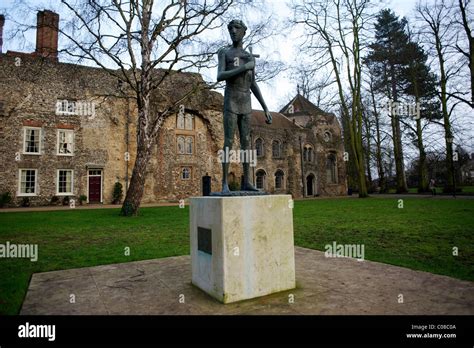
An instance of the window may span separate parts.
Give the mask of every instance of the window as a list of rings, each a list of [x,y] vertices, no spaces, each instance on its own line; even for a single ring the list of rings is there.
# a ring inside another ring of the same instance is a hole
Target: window
[[[58,130],[58,145],[57,150],[58,148],[57,154],[60,155],[73,155],[73,148],[74,132],[71,130]]]
[[[272,142],[272,154],[274,158],[280,158],[281,156],[281,146],[280,142],[275,140],[275,141]]]
[[[329,131],[325,131],[327,132],[324,132],[323,138],[325,142],[330,142],[332,138],[332,136],[330,132]]]
[[[337,183],[336,166],[336,159],[333,153],[327,156],[326,165],[327,183],[333,183],[333,184]]]
[[[193,144],[194,140],[192,136],[178,136],[177,139],[177,150],[178,154],[193,154]]]
[[[191,168],[189,167],[183,167],[181,170],[181,179],[184,180],[190,180],[191,178]]]
[[[185,125],[184,129],[189,130],[193,130],[194,128],[193,119],[194,121],[193,115],[189,114],[186,114],[184,119]]]
[[[176,127],[178,129],[184,129],[185,127],[184,114],[180,112],[177,116],[177,120]]]
[[[24,153],[27,154],[40,154],[41,138],[41,128],[25,127],[24,130]]]
[[[275,174],[275,189],[282,189],[285,187],[283,186],[284,180],[284,174],[282,170],[277,170],[277,171]]]
[[[312,162],[313,160],[313,149],[311,145],[305,145],[303,151],[303,160],[306,162]]]
[[[266,174],[264,170],[261,169],[256,172],[256,183],[257,189],[264,189],[265,185],[265,178]]]
[[[185,137],[181,136],[178,136],[177,139],[177,146],[178,154],[184,154],[185,152]]]
[[[185,153],[188,154],[192,154],[193,152],[193,137],[186,137],[185,142]]]
[[[19,191],[18,195],[21,196],[33,196],[37,194],[37,170],[35,169],[20,169],[19,178]]]
[[[178,129],[193,130],[194,128],[194,119],[193,115],[189,114],[184,114],[184,112],[180,112],[177,116],[176,123],[176,128]]]
[[[257,157],[262,157],[264,153],[263,144],[263,140],[260,138],[258,138],[255,143],[256,150],[257,154]]]
[[[60,195],[72,195],[73,193],[73,171],[71,170],[65,169],[67,170],[58,170],[57,185],[57,194]]]

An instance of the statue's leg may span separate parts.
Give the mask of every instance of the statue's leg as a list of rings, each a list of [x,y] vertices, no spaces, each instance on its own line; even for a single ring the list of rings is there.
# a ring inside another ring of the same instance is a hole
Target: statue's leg
[[[223,126],[224,124],[224,148],[223,146],[224,154],[224,158],[222,164],[222,193],[229,193],[228,178],[229,162],[227,162],[230,150],[232,150],[233,142],[236,128],[237,124],[237,115],[229,111],[225,110],[224,113]]]
[[[245,157],[242,158],[243,162],[243,173],[244,177],[242,191],[259,191],[250,183],[250,153],[251,149],[250,138],[250,114],[246,114],[244,115],[240,115],[238,120],[238,124],[240,136],[241,149],[244,150]]]

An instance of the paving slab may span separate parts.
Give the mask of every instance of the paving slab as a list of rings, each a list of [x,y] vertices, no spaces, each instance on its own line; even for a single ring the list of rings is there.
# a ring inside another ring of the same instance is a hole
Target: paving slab
[[[323,252],[295,246],[295,255],[297,288],[263,297],[224,305],[215,300],[191,284],[191,261],[189,256],[174,257],[33,274],[21,311],[22,315],[129,315],[133,314],[154,315],[199,315],[203,314],[230,315],[236,314],[249,315],[411,315],[474,315],[474,282],[464,281],[448,277],[375,262],[344,258],[326,258]],[[404,300],[400,304],[400,294]]]

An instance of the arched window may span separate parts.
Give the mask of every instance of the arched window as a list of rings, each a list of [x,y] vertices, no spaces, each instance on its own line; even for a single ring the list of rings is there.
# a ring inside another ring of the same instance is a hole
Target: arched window
[[[185,121],[185,127],[183,127],[187,130],[193,130],[194,128],[193,120],[194,121],[193,115],[189,114],[187,114],[186,113],[184,123]]]
[[[272,143],[272,154],[274,158],[280,158],[281,156],[281,145],[279,141],[275,140]]]
[[[185,122],[184,118],[185,118],[184,114],[180,112],[177,116],[176,127],[178,129],[184,129],[185,127]]]
[[[325,131],[323,137],[324,141],[326,142],[330,142],[332,139],[332,135],[329,131]]]
[[[259,138],[255,140],[255,145],[257,156],[258,157],[262,157],[264,153],[263,142],[264,141],[260,138]]]
[[[266,174],[264,170],[261,169],[256,172],[256,183],[257,189],[264,189],[265,185],[265,180]]]
[[[185,153],[188,154],[192,154],[193,152],[193,137],[186,137],[185,142]]]
[[[336,159],[334,154],[329,154],[326,161],[326,166],[327,182],[329,183],[333,183],[333,184],[337,183],[337,176]]]
[[[183,180],[187,180],[191,179],[191,168],[189,167],[183,167],[181,171],[181,179]]]
[[[313,149],[311,145],[308,144],[304,146],[303,153],[303,160],[306,162],[312,162],[313,160]]]
[[[177,150],[178,154],[184,154],[185,152],[185,138],[182,136],[178,136],[177,139]]]
[[[275,189],[283,189],[284,187],[284,174],[282,170],[277,170],[275,174]]]

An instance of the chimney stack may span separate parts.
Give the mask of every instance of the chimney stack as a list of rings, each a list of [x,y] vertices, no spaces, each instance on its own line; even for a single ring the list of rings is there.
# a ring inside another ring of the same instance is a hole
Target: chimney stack
[[[58,60],[58,35],[59,15],[51,11],[47,10],[37,12],[37,25],[36,48],[35,54],[56,61]]]
[[[3,30],[5,19],[4,15],[0,15],[0,54],[2,54],[3,40]]]

